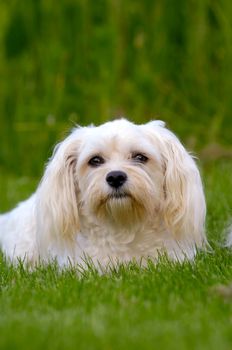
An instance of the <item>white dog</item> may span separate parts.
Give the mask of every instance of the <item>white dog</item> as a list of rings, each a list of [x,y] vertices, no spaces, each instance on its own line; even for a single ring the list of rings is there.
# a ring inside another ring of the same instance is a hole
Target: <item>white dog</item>
[[[113,262],[127,262],[131,260],[140,261],[149,257],[155,260],[162,253],[175,260],[193,259],[197,249],[205,246],[207,242],[204,231],[205,213],[205,200],[200,176],[196,164],[174,134],[165,128],[163,122],[155,121],[142,125],[136,125],[124,119],[120,119],[100,126],[78,127],[62,142],[56,147],[53,155],[46,168],[45,173],[37,190],[29,199],[21,203],[13,211],[0,216],[0,236],[1,248],[8,258],[16,262],[20,258],[33,264],[39,261],[47,262],[55,258],[61,266],[71,263],[83,263],[83,257],[89,256],[95,264],[100,263],[103,267]]]

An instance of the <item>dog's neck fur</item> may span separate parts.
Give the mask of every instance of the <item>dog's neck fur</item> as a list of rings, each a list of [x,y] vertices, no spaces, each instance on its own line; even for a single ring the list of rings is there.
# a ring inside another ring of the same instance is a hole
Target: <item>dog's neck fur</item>
[[[164,226],[160,221],[160,217],[152,221],[138,222],[137,225],[126,227],[118,225],[102,225],[98,221],[94,221],[92,217],[87,215],[81,218],[81,229],[77,236],[77,242],[80,249],[86,254],[91,256],[93,260],[99,259],[101,262],[109,260],[109,256],[113,259],[123,261],[121,260],[128,261],[134,258],[138,261],[144,256],[154,257],[155,251],[164,249],[163,239],[166,236],[167,241],[170,240],[170,234],[165,230]]]

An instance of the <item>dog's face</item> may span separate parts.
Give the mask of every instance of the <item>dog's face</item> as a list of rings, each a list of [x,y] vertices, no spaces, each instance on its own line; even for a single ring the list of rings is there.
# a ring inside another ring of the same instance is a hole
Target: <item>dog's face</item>
[[[90,215],[95,216],[98,220],[102,220],[115,226],[124,225],[135,225],[136,222],[140,222],[146,220],[151,220],[158,212],[164,195],[162,186],[164,178],[162,160],[158,147],[148,138],[144,126],[140,126],[134,125],[124,120],[120,120],[113,123],[108,123],[96,128],[91,128],[85,131],[82,136],[76,166],[76,177],[78,182],[79,192],[79,205]]]

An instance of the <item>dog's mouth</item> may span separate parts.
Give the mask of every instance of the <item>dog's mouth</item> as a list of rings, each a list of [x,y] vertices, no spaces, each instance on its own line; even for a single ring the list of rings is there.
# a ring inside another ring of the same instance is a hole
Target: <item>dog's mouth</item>
[[[109,194],[107,199],[120,199],[118,200],[123,199],[129,198],[132,196],[129,193],[120,191],[116,191],[112,192],[111,194]]]
[[[93,209],[95,209],[94,213],[98,219],[103,220],[111,224],[115,227],[121,226],[126,227],[133,225],[137,222],[140,222],[143,218],[145,214],[145,209],[142,202],[141,204],[131,192],[126,189],[122,189],[118,190],[114,189],[107,193],[101,200],[97,202],[98,205]]]

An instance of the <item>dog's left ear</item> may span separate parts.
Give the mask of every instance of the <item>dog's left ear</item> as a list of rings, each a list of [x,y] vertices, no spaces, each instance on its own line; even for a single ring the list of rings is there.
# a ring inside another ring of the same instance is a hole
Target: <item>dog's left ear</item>
[[[186,150],[175,135],[170,131],[164,127],[164,123],[157,121],[146,124],[152,132],[153,139],[160,152],[163,165],[164,180],[163,185],[164,197],[162,209],[164,219],[168,228],[177,241],[183,239],[187,242],[192,243],[199,247],[206,243],[205,230],[204,228],[205,224],[206,206],[202,183],[199,171],[194,160]]]
[[[60,244],[64,241],[72,241],[74,234],[79,230],[79,220],[77,199],[78,193],[78,181],[75,174],[76,165],[80,141],[81,129],[75,129],[65,140],[56,146],[52,157],[47,166],[43,177],[36,193],[36,205],[35,209],[36,221],[36,228],[37,240],[41,256],[46,254],[45,250],[49,249],[49,245],[53,242]]]

